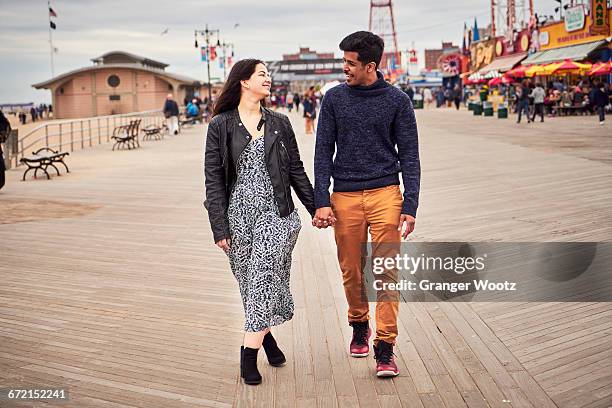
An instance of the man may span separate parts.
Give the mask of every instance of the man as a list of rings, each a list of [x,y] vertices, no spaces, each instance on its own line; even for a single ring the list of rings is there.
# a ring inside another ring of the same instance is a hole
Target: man
[[[600,125],[604,126],[605,122],[605,108],[609,101],[608,95],[606,92],[604,83],[595,82],[593,86],[594,90],[594,94],[592,102],[597,111],[599,117]]]
[[[414,228],[420,182],[420,168],[417,126],[411,102],[405,93],[385,82],[382,74],[377,70],[383,53],[384,44],[381,38],[369,32],[360,31],[343,38],[339,48],[344,51],[344,70],[346,83],[328,90],[322,102],[315,151],[315,204],[317,209],[313,224],[318,227],[334,226],[339,263],[342,271],[345,293],[349,307],[348,320],[353,329],[353,335],[349,350],[352,357],[363,357],[369,355],[369,304],[362,294],[364,290],[362,247],[370,232],[375,255],[381,249],[388,255],[398,251],[404,226],[404,239]],[[392,352],[397,334],[398,292],[390,293],[386,301],[381,301],[380,291],[377,295],[376,318],[376,337],[374,341],[374,352],[377,363],[377,377],[394,376],[400,374]],[[384,278],[388,281],[397,281],[397,270],[385,270]],[[404,185],[403,199],[399,186],[400,171]],[[329,195],[330,177],[334,178],[333,195]]]
[[[167,120],[167,124],[170,134],[177,135],[178,133],[178,124],[179,108],[177,103],[173,99],[173,94],[169,93],[165,102],[163,109],[163,113]]]
[[[531,122],[531,118],[529,114],[529,103],[530,89],[528,85],[528,81],[524,80],[521,86],[517,88],[517,110],[518,114],[517,123],[521,122],[522,113],[524,112],[529,124]]]

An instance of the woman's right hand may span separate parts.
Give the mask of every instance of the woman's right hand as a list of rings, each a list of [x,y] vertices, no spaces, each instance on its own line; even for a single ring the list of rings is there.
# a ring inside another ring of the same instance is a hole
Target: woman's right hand
[[[216,243],[217,246],[222,249],[226,252],[228,252],[230,248],[230,240],[228,237],[227,239],[223,239],[217,242]]]

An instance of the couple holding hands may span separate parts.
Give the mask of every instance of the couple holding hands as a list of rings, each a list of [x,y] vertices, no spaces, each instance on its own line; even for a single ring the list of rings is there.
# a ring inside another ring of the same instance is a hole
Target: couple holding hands
[[[264,99],[270,95],[271,79],[264,62],[253,59],[241,60],[234,65],[214,109],[214,116],[208,128],[205,153],[206,206],[215,242],[228,256],[232,271],[238,282],[245,314],[245,333],[240,356],[241,376],[246,384],[259,384],[263,380],[257,368],[258,350],[263,347],[270,365],[280,366],[286,363],[286,358],[270,331],[271,327],[282,324],[293,317],[294,305],[290,290],[291,255],[301,228],[301,221],[292,199],[292,189],[312,216],[312,225],[319,228],[334,227],[338,258],[348,305],[348,322],[354,330],[348,353],[354,357],[366,357],[370,350],[369,302],[364,295],[362,247],[370,234],[374,251],[398,250],[402,235],[405,239],[414,229],[420,182],[420,168],[417,125],[411,102],[406,94],[387,83],[378,69],[383,53],[384,41],[370,32],[360,31],[349,35],[341,41],[346,82],[329,90],[323,99],[319,118],[314,160],[315,188],[304,171],[294,132],[287,116],[264,108]],[[391,377],[399,374],[393,352],[397,331],[398,297],[392,296],[376,303],[376,334],[373,345],[378,377]],[[395,282],[397,271],[387,270],[383,278]],[[331,197],[329,191],[331,177],[334,181]],[[400,175],[404,186],[403,195],[400,190]]]

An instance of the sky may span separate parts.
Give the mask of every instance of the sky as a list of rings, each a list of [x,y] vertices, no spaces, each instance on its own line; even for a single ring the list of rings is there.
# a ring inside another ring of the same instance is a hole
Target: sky
[[[368,30],[369,0],[328,0],[322,1],[282,0],[258,2],[251,0],[180,0],[176,2],[151,0],[51,0],[51,6],[58,15],[53,20],[57,26],[53,33],[55,75],[92,65],[91,59],[113,50],[126,51],[169,64],[167,71],[206,80],[205,63],[201,62],[199,52],[194,46],[194,29],[220,29],[219,40],[234,44],[235,59],[254,57],[266,60],[279,60],[283,54],[296,53],[300,46],[341,56],[337,43],[346,35],[356,30]],[[47,0],[0,0],[0,103],[51,102],[50,90],[35,90],[31,85],[51,78]],[[424,48],[439,48],[442,41],[451,41],[461,46],[464,22],[471,26],[476,18],[480,28],[490,23],[490,3],[486,0],[394,0],[394,13],[399,50],[406,50],[414,44],[422,64]],[[540,14],[552,14],[557,3],[553,0],[535,0],[535,10]],[[223,72],[214,65],[211,77],[221,77]]]

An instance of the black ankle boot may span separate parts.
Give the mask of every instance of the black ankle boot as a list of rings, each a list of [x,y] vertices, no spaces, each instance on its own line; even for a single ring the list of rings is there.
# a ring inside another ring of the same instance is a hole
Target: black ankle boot
[[[254,385],[260,384],[262,382],[262,378],[257,368],[257,357],[259,349],[254,349],[247,347],[241,346],[241,355],[240,364],[241,376],[244,380],[245,384]]]
[[[278,367],[283,365],[287,362],[284,354],[279,348],[271,332],[268,332],[264,337],[262,345],[263,345],[266,354],[269,362],[272,366]]]

